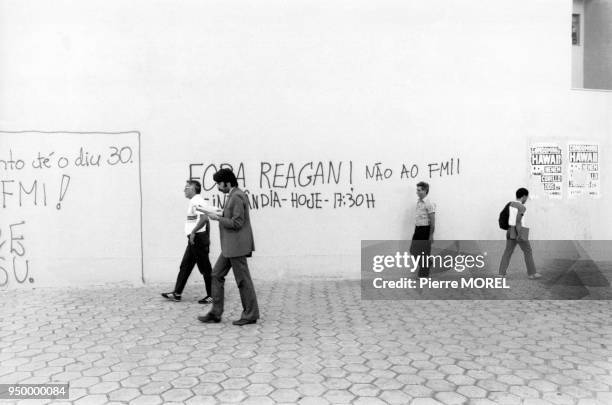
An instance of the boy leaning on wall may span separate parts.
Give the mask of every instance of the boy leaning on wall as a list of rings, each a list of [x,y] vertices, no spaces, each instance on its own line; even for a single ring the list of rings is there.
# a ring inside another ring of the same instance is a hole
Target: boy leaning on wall
[[[429,256],[431,252],[431,248],[435,227],[435,215],[436,207],[434,203],[430,201],[428,197],[429,191],[429,184],[425,182],[418,182],[416,192],[418,199],[416,204],[415,221],[415,228],[410,249],[411,256],[417,256],[422,255]],[[419,267],[418,278],[424,278],[429,277],[429,271],[428,260],[425,258]]]

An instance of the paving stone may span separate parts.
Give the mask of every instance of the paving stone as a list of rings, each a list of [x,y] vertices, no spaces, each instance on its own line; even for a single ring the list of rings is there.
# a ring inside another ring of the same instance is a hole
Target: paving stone
[[[434,391],[454,391],[456,387],[456,386],[448,381],[439,379],[428,379],[425,385],[426,386],[430,388]]]
[[[235,389],[230,389],[228,390],[224,390],[216,394],[215,396],[220,402],[233,403],[237,403],[242,401],[247,396],[244,391]]]
[[[282,389],[294,388],[300,385],[300,383],[297,379],[293,378],[277,378],[273,380],[272,380],[270,384],[277,388]]]
[[[408,404],[412,398],[407,394],[400,390],[396,390],[390,389],[391,390],[386,390],[381,393],[380,398],[387,403],[393,405],[401,405]]]
[[[242,389],[248,386],[250,382],[246,379],[242,378],[230,378],[221,382],[221,386],[225,389],[229,390],[233,389],[238,390]]]
[[[543,380],[533,380],[528,382],[528,386],[529,386],[537,390],[542,393],[547,392],[556,392],[558,388],[559,387],[555,384],[549,381]]]
[[[275,390],[275,388],[269,384],[253,383],[254,384],[249,384],[244,390],[247,395],[256,397],[261,396],[265,396],[269,394]]]
[[[275,378],[277,377],[270,373],[258,373],[256,372],[246,377],[252,383],[269,383],[274,380],[277,379]]]
[[[534,388],[526,386],[512,386],[508,389],[510,393],[517,396],[517,397],[525,399],[530,398],[538,398],[540,394],[540,392]]]
[[[558,392],[552,393],[548,392],[550,393],[547,393],[543,394],[542,399],[543,399],[557,405],[571,405],[575,403],[575,399],[569,395]]]
[[[432,398],[414,398],[410,403],[410,405],[444,405],[443,403],[439,401]]]
[[[294,389],[277,389],[269,395],[269,396],[276,401],[281,402],[295,403],[302,395]]]
[[[543,399],[539,398],[527,398],[529,399],[525,399],[522,403],[522,405],[553,405],[552,403]]]
[[[379,388],[372,384],[354,384],[350,387],[349,391],[358,397],[374,397],[378,395],[381,391]]]
[[[347,404],[351,402],[355,397],[353,394],[346,390],[329,390],[322,396],[326,399],[331,403],[336,404]]]
[[[153,381],[145,385],[140,388],[143,393],[149,395],[155,395],[160,394],[172,388],[171,382],[157,381]]]
[[[114,401],[123,401],[128,402],[134,399],[140,395],[140,393],[137,389],[131,388],[121,388],[108,394],[109,398]]]
[[[308,373],[303,373],[295,377],[301,383],[320,383],[324,381],[325,379],[324,377],[318,374]]]
[[[164,401],[164,403],[172,401],[179,402],[183,402],[185,401],[194,395],[192,391],[186,389],[172,388],[160,394]]]
[[[77,405],[100,405],[105,404],[109,401],[105,395],[89,395],[91,396],[84,397],[79,399],[74,402]]]
[[[607,405],[603,402],[595,399],[580,399],[577,404],[580,405]]]
[[[110,372],[110,369],[106,367],[94,367],[83,371],[82,374],[85,376],[101,376]]]
[[[435,399],[436,399],[448,405],[458,405],[465,404],[468,399],[464,396],[454,392],[439,392],[435,394]]]
[[[253,397],[248,397],[244,399],[244,400],[239,403],[242,405],[273,405],[277,404],[274,400],[268,397],[264,396],[251,396]]]
[[[148,376],[142,375],[135,375],[137,376],[132,376],[125,378],[120,381],[121,386],[129,388],[137,388],[145,385],[151,382],[151,380]]]
[[[353,402],[354,405],[385,405],[387,404],[383,401],[377,398],[365,397],[360,397]]]
[[[163,399],[159,396],[155,395],[142,395],[129,402],[129,405],[158,405],[163,403]]]
[[[484,380],[478,381],[476,385],[488,391],[493,391],[491,392],[500,391],[506,391],[508,388],[507,384],[502,383],[495,380],[487,379],[488,380]]]
[[[199,396],[207,396],[205,397],[212,396],[219,392],[223,389],[219,384],[215,383],[200,383],[196,386],[191,388],[191,391],[195,394]]]
[[[107,394],[120,388],[120,385],[116,382],[101,382],[90,387],[88,391],[92,394]]]
[[[515,395],[505,392],[493,392],[489,394],[488,398],[501,405],[519,405],[523,402],[521,398]]]
[[[454,374],[452,375],[448,375],[445,379],[455,385],[460,386],[470,386],[474,384],[476,380],[473,378],[466,375],[462,375]]]
[[[69,381],[70,385],[70,387],[79,388],[89,388],[95,385],[100,382],[100,379],[96,377],[82,377],[71,381]]]
[[[372,376],[372,375],[364,373],[351,373],[345,377],[347,380],[353,383],[371,383],[376,378]]]
[[[117,382],[129,377],[129,373],[124,371],[112,371],[100,377],[102,381],[112,381]]]
[[[489,399],[485,398],[477,398],[479,399],[474,399],[470,400],[469,405],[500,405],[495,402]],[[523,404],[524,405],[527,403]],[[549,405],[551,404],[546,404]]]
[[[471,399],[484,398],[487,396],[487,392],[485,389],[475,386],[461,386],[457,388],[457,393]]]
[[[397,379],[405,384],[422,384],[426,381],[426,377],[421,375],[422,371],[419,371],[415,369],[409,368],[405,371],[394,368],[394,371],[398,373]],[[416,375],[417,371],[420,375]]]

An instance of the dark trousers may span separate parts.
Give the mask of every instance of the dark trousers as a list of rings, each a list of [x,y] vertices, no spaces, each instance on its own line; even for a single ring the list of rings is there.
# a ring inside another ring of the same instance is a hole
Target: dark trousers
[[[182,294],[188,279],[195,265],[197,264],[198,268],[204,279],[207,296],[211,296],[211,276],[212,270],[210,261],[208,256],[209,252],[209,236],[208,232],[200,232],[195,235],[193,245],[188,242],[180,267],[179,273],[177,277],[174,293],[178,294]]]
[[[506,247],[501,260],[499,270],[499,275],[505,275],[511,259],[514,250],[518,244],[523,252],[527,270],[528,275],[536,274],[536,269],[533,257],[532,249],[529,240],[523,239],[519,240],[511,238],[509,230],[507,236]]]
[[[416,226],[412,239],[411,245],[410,252],[412,256],[417,256],[422,255],[426,256],[430,255],[431,251],[430,230],[430,226]],[[428,264],[427,257],[424,257],[421,262],[424,266],[419,266],[418,277],[429,277],[429,268]]]
[[[251,321],[259,319],[259,312],[258,305],[253,283],[250,274],[247,263],[247,258],[244,256],[228,258],[221,254],[218,259],[213,269],[212,282],[212,291],[213,303],[210,314],[220,318],[224,310],[224,286],[225,278],[232,267],[234,275],[239,291],[243,310],[240,318]]]

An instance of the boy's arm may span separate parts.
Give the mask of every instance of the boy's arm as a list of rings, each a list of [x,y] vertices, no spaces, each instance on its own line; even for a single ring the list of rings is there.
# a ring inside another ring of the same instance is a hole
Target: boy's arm
[[[428,214],[430,226],[430,230],[429,239],[432,242],[435,229],[435,212],[432,212]]]

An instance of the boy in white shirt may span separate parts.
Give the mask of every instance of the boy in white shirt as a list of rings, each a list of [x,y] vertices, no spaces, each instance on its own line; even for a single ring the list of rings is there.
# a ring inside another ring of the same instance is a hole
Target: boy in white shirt
[[[429,187],[428,183],[422,181],[417,184],[416,193],[418,197],[415,214],[415,227],[410,250],[412,256],[425,256],[423,260],[423,265],[419,266],[418,275],[419,278],[425,278],[429,277],[430,271],[427,258],[430,254],[435,228],[435,218],[436,206],[428,199]]]
[[[187,214],[187,218],[185,224],[185,233],[188,239],[187,247],[184,253],[175,287],[173,292],[165,293],[160,294],[165,298],[174,301],[181,301],[181,295],[194,266],[197,264],[198,268],[204,279],[206,291],[206,296],[197,302],[204,304],[208,304],[212,302],[211,293],[211,280],[212,268],[208,257],[210,241],[209,224],[208,216],[196,210],[196,207],[206,205],[201,195],[201,185],[198,181],[188,180],[184,189],[185,197],[189,199]]]

